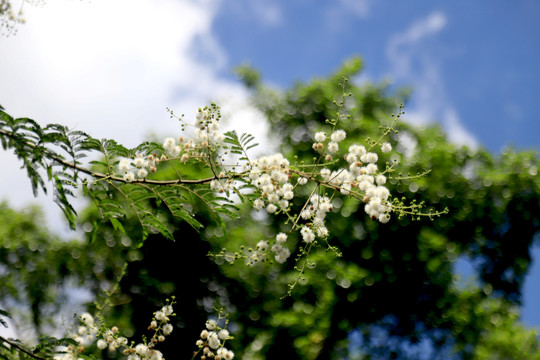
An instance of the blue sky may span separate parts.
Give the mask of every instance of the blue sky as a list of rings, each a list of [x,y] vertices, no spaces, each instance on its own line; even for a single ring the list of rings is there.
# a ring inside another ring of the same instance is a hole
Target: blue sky
[[[359,81],[388,81],[394,86],[409,86],[416,89],[406,109],[406,120],[419,124],[436,121],[442,124],[453,141],[498,152],[508,144],[521,149],[540,148],[540,129],[536,107],[540,84],[540,2],[535,0],[446,1],[332,0],[198,0],[104,0],[80,1],[58,0],[35,7],[25,5],[27,24],[19,27],[16,36],[0,39],[0,104],[16,116],[29,116],[41,122],[57,122],[88,132],[97,137],[115,137],[128,146],[134,146],[149,132],[165,136],[180,133],[164,109],[170,107],[189,116],[210,99],[219,101],[231,125],[240,130],[258,121],[261,115],[249,105],[248,95],[230,72],[234,66],[247,62],[259,69],[268,84],[286,89],[295,81],[329,74],[353,54],[364,58],[365,70]],[[0,196],[18,208],[33,201],[27,180],[10,154],[0,153],[0,161],[13,176],[0,178]],[[525,286],[524,322],[540,327],[540,312],[534,308],[539,299],[540,265],[536,264]],[[65,231],[65,226],[50,200],[42,196],[36,200],[48,209],[49,221],[54,231]],[[255,135],[263,137],[266,128],[258,128]]]
[[[231,64],[248,62],[262,71],[267,80],[285,88],[295,80],[308,80],[314,76],[325,76],[345,59],[356,54],[365,58],[365,76],[374,81],[389,79],[397,86],[411,86],[417,90],[410,107],[425,120],[436,120],[451,126],[457,120],[477,142],[493,151],[498,151],[505,145],[512,144],[520,148],[539,147],[540,126],[534,114],[537,96],[540,92],[540,21],[540,3],[536,1],[353,1],[266,1],[268,17],[254,15],[254,11],[248,12],[250,1],[238,1],[222,7],[215,21],[214,30],[219,43],[227,50]]]

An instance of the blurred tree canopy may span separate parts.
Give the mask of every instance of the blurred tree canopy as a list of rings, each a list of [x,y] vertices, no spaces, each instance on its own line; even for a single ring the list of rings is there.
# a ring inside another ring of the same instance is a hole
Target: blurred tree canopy
[[[91,207],[78,219],[87,231],[85,241],[61,241],[39,229],[38,214],[17,214],[2,204],[0,217],[14,219],[0,229],[0,263],[3,267],[0,300],[31,304],[34,325],[39,330],[50,306],[62,306],[56,294],[69,282],[89,289],[99,299],[108,289],[111,306],[103,312],[110,323],[121,325],[131,335],[142,336],[153,311],[167,296],[176,295],[176,328],[162,348],[165,355],[188,358],[207,317],[212,315],[214,307],[223,307],[230,315],[230,329],[235,339],[230,344],[238,358],[253,359],[438,359],[467,359],[540,358],[540,345],[536,332],[522,327],[516,312],[521,300],[521,288],[531,262],[530,251],[540,230],[540,199],[539,154],[535,151],[519,151],[509,148],[496,155],[450,143],[439,125],[417,127],[401,122],[391,140],[398,151],[387,154],[387,162],[400,161],[401,180],[390,183],[390,192],[409,201],[424,202],[435,209],[449,208],[449,214],[433,219],[394,218],[386,225],[371,220],[357,202],[345,200],[329,216],[332,231],[328,241],[341,256],[324,245],[314,248],[307,259],[295,265],[306,269],[301,278],[292,260],[284,266],[268,262],[249,267],[207,257],[208,252],[251,246],[282,231],[282,223],[244,206],[239,220],[231,220],[225,232],[202,204],[192,203],[192,211],[205,228],[200,234],[187,224],[168,219],[174,231],[174,243],[155,233],[140,245],[132,240],[130,225],[124,223],[125,235],[118,231],[108,222],[102,222],[96,210]],[[343,97],[342,78],[349,79],[344,110],[351,118],[339,124],[347,133],[347,140],[375,138],[407,98],[408,90],[391,91],[384,85],[355,83],[363,62],[354,57],[328,77],[296,84],[286,91],[268,89],[254,69],[243,67],[236,72],[252,92],[253,103],[265,114],[271,127],[271,139],[287,157],[308,162],[313,156],[311,133],[331,130],[326,120],[336,117],[336,99]],[[456,273],[457,259],[468,259],[479,273],[476,284],[465,286]],[[294,291],[287,297],[287,284],[297,281]],[[112,285],[121,278],[117,289]]]

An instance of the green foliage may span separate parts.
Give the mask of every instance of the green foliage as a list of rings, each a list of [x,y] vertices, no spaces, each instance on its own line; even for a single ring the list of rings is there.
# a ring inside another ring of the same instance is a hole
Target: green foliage
[[[33,351],[33,354],[38,354],[42,357],[49,358],[53,356],[54,354],[58,353],[57,347],[61,346],[78,345],[78,342],[71,338],[63,338],[59,339],[52,337],[44,336],[39,339],[39,343]]]
[[[35,121],[25,118],[14,119],[1,108],[0,113],[0,140],[5,150],[13,150],[16,156],[21,160],[31,182],[34,195],[40,190],[47,192],[44,175],[52,184],[54,200],[62,210],[71,227],[75,230],[77,213],[70,202],[79,188],[94,202],[103,221],[112,223],[116,230],[122,231],[124,221],[131,217],[135,217],[140,225],[139,241],[144,241],[150,233],[157,232],[174,241],[171,230],[163,220],[162,211],[167,211],[175,217],[186,222],[196,229],[200,229],[202,225],[186,207],[191,201],[202,201],[214,212],[216,220],[225,227],[221,216],[234,217],[236,208],[229,199],[209,190],[207,184],[212,180],[217,178],[216,168],[212,167],[212,173],[205,178],[192,180],[183,178],[178,172],[178,166],[183,164],[177,159],[166,159],[168,168],[176,169],[171,178],[165,180],[161,174],[143,179],[131,180],[122,177],[118,169],[119,161],[124,158],[158,156],[165,157],[162,145],[149,142],[144,143],[133,149],[128,149],[113,140],[107,139],[95,139],[80,131],[71,131],[60,125],[53,124],[42,127]],[[238,139],[232,132],[225,140],[232,144],[231,153],[244,152],[256,145],[251,135],[245,133]],[[209,149],[206,157],[207,161],[215,156],[215,149]],[[83,159],[96,158],[86,164],[82,163]]]

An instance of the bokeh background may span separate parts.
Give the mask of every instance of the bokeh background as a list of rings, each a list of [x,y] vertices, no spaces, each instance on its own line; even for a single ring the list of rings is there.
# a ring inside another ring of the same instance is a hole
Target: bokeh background
[[[263,115],[248,102],[249,93],[232,72],[235,66],[248,64],[261,72],[265,84],[283,90],[298,81],[305,81],[331,73],[355,54],[363,58],[365,71],[355,81],[362,83],[387,83],[389,88],[410,88],[412,92],[406,107],[405,121],[418,125],[439,122],[452,142],[476,149],[483,147],[496,154],[511,145],[519,149],[540,149],[540,127],[537,117],[537,99],[540,89],[540,3],[535,0],[456,2],[414,0],[406,2],[363,0],[312,1],[307,0],[257,1],[104,0],[82,1],[57,0],[34,6],[25,3],[23,10],[27,23],[16,26],[16,33],[0,38],[0,103],[11,115],[30,117],[42,123],[53,122],[88,132],[95,137],[113,137],[128,146],[133,146],[150,135],[167,136],[180,133],[177,123],[169,118],[166,107],[192,118],[198,107],[214,100],[222,105],[227,128],[254,133],[266,147],[271,147]],[[47,221],[53,231],[67,234],[67,228],[51,201],[43,196],[33,199],[26,177],[12,154],[1,152],[0,157],[4,173],[0,178],[0,197],[16,208],[38,200],[47,210]],[[524,286],[522,320],[529,326],[540,326],[539,290],[540,274],[540,251],[536,246],[533,253],[533,264]],[[475,275],[472,265],[463,260],[458,267],[465,275]]]

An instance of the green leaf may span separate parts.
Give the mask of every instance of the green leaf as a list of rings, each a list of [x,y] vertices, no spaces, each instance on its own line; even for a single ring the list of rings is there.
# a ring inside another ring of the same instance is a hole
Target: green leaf
[[[109,220],[113,226],[114,230],[119,231],[124,235],[126,235],[125,229],[119,220],[113,217],[110,217]]]
[[[0,316],[3,316],[8,318],[12,318],[11,314],[8,312],[4,310],[0,309]],[[8,326],[7,322],[4,319],[0,318],[0,324],[5,327],[7,328]]]
[[[71,345],[78,346],[79,344],[78,342],[71,338],[63,338],[59,339],[52,337],[46,336],[42,336],[44,337],[40,338],[40,342],[33,351],[33,354],[36,354],[45,350],[46,349],[53,348],[59,346],[66,346]]]
[[[168,239],[174,241],[174,237],[170,230],[166,227],[164,223],[158,219],[158,217],[153,214],[147,211],[142,219],[142,226],[151,232],[156,232],[156,231],[160,233]]]
[[[194,215],[185,210],[184,207],[180,204],[169,207],[173,216],[174,216],[179,218],[185,221],[193,228],[197,231],[200,231],[204,226],[199,221],[195,219]]]

